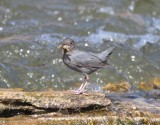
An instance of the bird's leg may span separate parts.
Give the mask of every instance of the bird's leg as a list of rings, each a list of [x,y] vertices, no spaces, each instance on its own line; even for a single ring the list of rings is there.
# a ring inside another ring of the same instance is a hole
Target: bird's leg
[[[77,94],[82,94],[86,92],[85,88],[89,83],[89,77],[86,73],[85,76],[84,83],[82,83],[82,84],[77,91],[76,89],[75,92]]]
[[[83,87],[86,81],[84,81],[78,89],[74,90],[70,90],[71,92],[78,93],[80,90],[81,92],[81,90]]]
[[[78,91],[80,91],[83,87],[85,83],[82,83],[80,87],[79,86]]]
[[[86,74],[84,74],[85,78],[84,77],[84,81],[78,89],[74,90],[69,90],[75,94],[87,94],[85,92],[88,90],[85,90],[85,88],[89,83],[89,76]]]
[[[85,75],[85,80],[84,84],[80,90],[81,91],[83,92],[85,89],[85,88],[89,83],[89,76],[87,75]]]
[[[76,94],[80,94],[82,92],[82,88],[83,89],[86,82],[83,82],[79,88],[75,90],[70,90],[70,91],[75,93]]]
[[[83,82],[79,88],[75,90],[68,90],[76,94],[80,94],[79,93],[85,84],[85,82]]]

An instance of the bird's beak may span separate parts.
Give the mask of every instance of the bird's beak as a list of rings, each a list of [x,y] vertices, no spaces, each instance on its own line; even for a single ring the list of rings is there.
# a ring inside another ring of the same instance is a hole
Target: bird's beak
[[[60,45],[56,48],[59,49],[60,49],[64,46],[62,45]]]
[[[61,48],[65,50],[70,51],[69,47],[70,48],[68,45],[61,45],[56,48],[60,49],[61,49]]]

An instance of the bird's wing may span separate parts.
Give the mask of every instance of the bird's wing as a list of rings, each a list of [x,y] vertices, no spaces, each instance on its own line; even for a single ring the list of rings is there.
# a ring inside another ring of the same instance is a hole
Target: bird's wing
[[[91,67],[98,68],[105,66],[107,64],[103,63],[103,61],[98,57],[99,56],[93,53],[90,53],[81,51],[77,51],[77,52],[72,53],[70,57],[71,61],[72,60],[71,62],[75,65],[79,67],[87,67],[85,68],[89,67],[87,68]]]

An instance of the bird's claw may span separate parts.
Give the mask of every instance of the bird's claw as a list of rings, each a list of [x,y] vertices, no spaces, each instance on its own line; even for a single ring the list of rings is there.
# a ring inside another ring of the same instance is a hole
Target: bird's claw
[[[73,93],[78,95],[79,94],[89,95],[85,92],[87,92],[87,90],[82,90],[76,89],[78,90],[69,90],[70,92],[74,92]]]

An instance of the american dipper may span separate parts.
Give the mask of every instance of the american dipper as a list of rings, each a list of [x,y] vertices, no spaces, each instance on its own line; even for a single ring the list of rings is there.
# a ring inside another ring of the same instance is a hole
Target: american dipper
[[[84,81],[79,88],[79,89],[72,91],[76,94],[85,94],[86,91],[85,88],[89,83],[89,77],[88,75],[94,72],[99,69],[107,66],[108,65],[108,59],[109,57],[112,53],[115,48],[116,47],[111,47],[106,50],[102,52],[97,54],[95,53],[81,51],[77,49],[76,49],[74,40],[69,38],[67,38],[63,40],[63,44],[58,47],[58,48],[62,48],[63,52],[63,57],[62,57],[64,64],[70,68],[71,69],[78,72],[82,73],[84,76]]]

